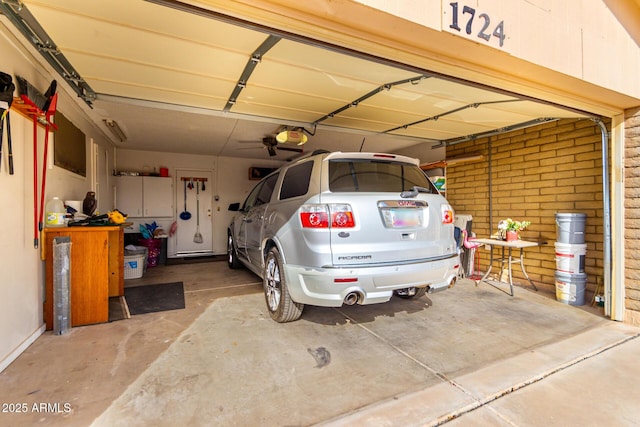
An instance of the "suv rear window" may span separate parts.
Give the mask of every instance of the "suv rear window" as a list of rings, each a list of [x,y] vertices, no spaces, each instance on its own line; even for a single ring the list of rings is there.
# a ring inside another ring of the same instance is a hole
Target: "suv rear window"
[[[290,167],[286,172],[284,176],[280,194],[280,199],[283,200],[304,195],[308,192],[311,174],[313,167],[313,161],[308,161],[298,165]]]
[[[426,188],[433,194],[440,194],[423,172],[417,166],[403,163],[383,161],[337,159],[329,161],[329,187],[331,192],[399,192],[411,189],[415,186]]]

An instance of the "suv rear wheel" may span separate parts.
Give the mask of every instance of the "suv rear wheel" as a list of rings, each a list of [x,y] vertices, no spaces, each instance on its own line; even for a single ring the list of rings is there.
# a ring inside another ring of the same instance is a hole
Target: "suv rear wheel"
[[[263,278],[263,284],[266,302],[269,313],[273,320],[283,323],[297,320],[301,315],[305,305],[292,301],[287,287],[285,277],[282,270],[282,260],[277,248],[273,247],[268,252],[265,264]]]

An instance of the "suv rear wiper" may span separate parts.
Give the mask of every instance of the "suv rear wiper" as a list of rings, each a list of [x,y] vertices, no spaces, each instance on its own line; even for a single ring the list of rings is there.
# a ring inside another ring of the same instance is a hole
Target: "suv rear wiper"
[[[428,189],[423,187],[417,186],[413,186],[411,190],[407,190],[403,191],[400,193],[400,197],[405,198],[412,198],[417,197],[419,193],[430,193],[432,192]]]

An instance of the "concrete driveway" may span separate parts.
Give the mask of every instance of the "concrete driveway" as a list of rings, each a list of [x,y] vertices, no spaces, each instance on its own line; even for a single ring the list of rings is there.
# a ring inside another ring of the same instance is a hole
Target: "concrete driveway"
[[[258,279],[246,271],[230,272],[223,262],[166,267],[149,272],[145,280],[171,282],[178,276],[184,281],[187,309],[136,316],[122,321],[73,329],[69,336],[44,335],[0,376],[0,400],[69,401],[74,408],[70,413],[44,414],[0,414],[0,420],[15,425],[46,421],[48,425],[141,426],[209,425],[268,426],[315,425],[376,425],[383,426],[436,425],[449,422],[460,425],[575,425],[622,425],[640,423],[640,410],[631,403],[622,413],[601,408],[615,408],[636,396],[640,372],[634,359],[639,349],[639,329],[613,322],[587,310],[561,304],[548,297],[518,287],[513,298],[491,286],[461,280],[453,289],[415,300],[394,299],[385,304],[334,309],[307,307],[300,321],[277,325],[267,314]],[[65,361],[54,359],[64,352]]]

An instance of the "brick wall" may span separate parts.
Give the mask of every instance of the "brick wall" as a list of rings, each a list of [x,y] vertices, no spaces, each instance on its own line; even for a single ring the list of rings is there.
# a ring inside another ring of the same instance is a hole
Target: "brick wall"
[[[640,248],[640,108],[625,112],[625,223],[625,310],[625,321],[633,324],[640,325],[640,262],[637,255]]]
[[[447,197],[457,214],[471,214],[473,218],[473,230],[478,237],[486,237],[495,232],[500,219],[530,220],[533,224],[520,235],[525,240],[545,240],[548,245],[525,250],[525,267],[531,278],[542,292],[555,293],[555,253],[556,229],[555,214],[559,212],[586,212],[585,239],[587,250],[584,270],[588,274],[585,304],[589,304],[597,285],[603,281],[603,227],[601,131],[591,120],[565,120],[454,145],[447,148],[447,159],[482,154],[484,159],[450,165],[447,169]],[[486,270],[489,253],[482,248],[480,256],[482,270]],[[525,283],[518,267],[513,266],[514,281]],[[489,211],[490,203],[493,210],[493,217],[490,225]],[[636,274],[640,275],[640,263]],[[640,191],[640,178],[637,191]]]

